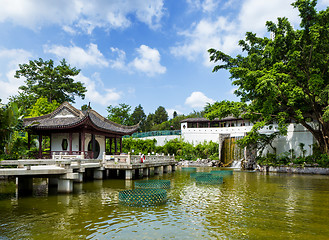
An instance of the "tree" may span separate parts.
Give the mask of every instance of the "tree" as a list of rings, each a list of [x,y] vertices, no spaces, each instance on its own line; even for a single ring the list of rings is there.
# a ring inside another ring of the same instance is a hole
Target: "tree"
[[[233,57],[214,49],[209,49],[211,61],[221,63],[213,68],[214,72],[224,69],[229,70],[234,85],[238,87],[235,93],[242,101],[240,112],[244,117],[258,123],[254,126],[253,131],[273,122],[278,122],[282,134],[286,133],[287,123],[292,120],[303,125],[316,139],[322,152],[329,153],[329,67],[329,9],[317,12],[316,8],[317,0],[297,0],[292,6],[298,9],[301,17],[300,29],[295,30],[286,18],[278,18],[278,23],[266,22],[267,30],[274,36],[273,40],[265,37],[261,38],[250,32],[246,33],[246,39],[238,43],[246,54]],[[211,114],[212,111],[208,111],[207,116],[212,118],[217,114]],[[218,107],[224,106],[220,103],[216,103]],[[212,109],[208,108],[208,110],[215,110],[216,106]]]
[[[130,112],[132,107],[126,104],[122,103],[118,105],[120,106],[113,106],[111,105],[107,107],[107,110],[109,114],[107,118],[112,121],[123,125],[132,125],[131,122],[131,116]]]
[[[28,110],[29,113],[28,117],[36,117],[48,114],[52,112],[61,105],[55,100],[51,101],[53,102],[48,102],[47,98],[43,97],[42,97],[38,99],[31,109]]]
[[[48,102],[55,100],[59,103],[62,103],[66,101],[74,103],[75,95],[84,99],[86,90],[82,82],[74,81],[73,77],[79,75],[80,70],[73,67],[72,69],[66,62],[64,58],[58,66],[54,66],[53,60],[44,61],[43,59],[39,58],[39,60],[29,61],[29,64],[19,64],[20,69],[16,71],[15,78],[25,77],[25,85],[19,87],[22,92],[17,96],[11,99],[15,101],[24,101],[26,97],[29,99],[29,108],[35,103],[38,98],[43,97],[47,98]]]
[[[173,114],[173,118],[177,117],[177,115],[178,115],[176,111],[174,111]]]
[[[0,154],[7,153],[5,154],[10,154],[11,152],[10,151],[14,142],[14,133],[23,129],[22,117],[21,113],[21,109],[19,109],[15,103],[10,103],[6,105],[1,104],[1,99],[0,102]]]
[[[152,113],[150,113],[147,117],[145,124],[145,131],[151,131],[151,130],[154,125],[154,114]]]
[[[131,115],[131,121],[133,125],[140,123],[140,130],[144,131],[145,130],[145,126],[146,116],[144,112],[143,108],[140,104],[136,107],[135,107],[134,111]]]
[[[84,111],[86,111],[92,109],[90,105],[89,103],[89,105],[85,104],[81,106],[81,110]]]
[[[155,124],[162,124],[160,123],[164,122],[168,120],[168,113],[166,111],[164,107],[160,106],[159,106],[155,112],[154,115],[153,120]]]

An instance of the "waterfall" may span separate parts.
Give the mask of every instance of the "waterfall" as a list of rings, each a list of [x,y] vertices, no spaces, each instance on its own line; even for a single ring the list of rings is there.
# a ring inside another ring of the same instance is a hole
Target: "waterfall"
[[[241,160],[234,160],[232,163],[231,168],[240,169],[241,167]]]
[[[221,147],[221,155],[220,159],[224,165],[224,166],[227,165],[232,167],[233,168],[241,168],[241,160],[242,160],[244,156],[244,152],[236,143],[237,140],[243,138],[241,137],[227,137],[225,136],[223,143]]]

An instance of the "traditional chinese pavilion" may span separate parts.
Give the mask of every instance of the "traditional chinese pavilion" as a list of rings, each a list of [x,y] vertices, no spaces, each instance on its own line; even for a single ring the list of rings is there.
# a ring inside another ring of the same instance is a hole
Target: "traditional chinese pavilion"
[[[42,144],[43,136],[49,136],[50,140],[50,153],[46,154],[50,157],[54,154],[66,154],[70,155],[74,154],[79,155],[83,153],[85,158],[91,158],[96,159],[102,157],[102,153],[106,151],[106,143],[110,144],[111,152],[108,154],[117,154],[122,152],[122,136],[126,135],[130,135],[138,130],[139,125],[129,126],[120,125],[109,120],[102,116],[92,109],[84,111],[78,110],[68,103],[66,101],[51,113],[43,116],[24,119],[24,125],[29,135],[29,147],[30,143],[31,135],[38,135],[39,143],[39,149],[38,158],[46,158],[42,151]],[[118,143],[120,146],[118,149]]]

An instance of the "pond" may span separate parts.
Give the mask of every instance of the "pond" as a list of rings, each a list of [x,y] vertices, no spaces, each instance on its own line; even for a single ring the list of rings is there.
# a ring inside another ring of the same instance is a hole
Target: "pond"
[[[254,172],[235,171],[233,175],[224,178],[224,183],[219,185],[198,185],[189,173],[178,169],[176,172],[153,177],[149,179],[166,179],[171,180],[171,187],[168,191],[168,200],[166,204],[160,206],[146,207],[130,207],[119,204],[118,199],[119,191],[133,188],[133,181],[116,180],[93,181],[75,185],[75,190],[74,194],[60,195],[56,194],[46,187],[45,180],[35,181],[34,195],[30,197],[16,197],[14,183],[6,182],[0,182],[0,239],[328,239],[329,233],[329,176],[313,175],[269,174]],[[201,168],[197,171],[209,171],[214,169]]]

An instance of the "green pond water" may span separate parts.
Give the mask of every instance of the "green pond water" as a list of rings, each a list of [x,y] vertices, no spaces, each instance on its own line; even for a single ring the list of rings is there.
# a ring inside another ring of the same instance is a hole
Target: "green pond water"
[[[329,239],[329,176],[313,175],[268,174],[252,172],[235,171],[233,175],[224,177],[224,183],[219,185],[200,185],[195,183],[195,179],[190,178],[190,173],[178,170],[176,172],[153,177],[149,179],[166,179],[171,180],[171,187],[168,191],[168,202],[164,205],[145,208],[124,206],[118,203],[118,195],[119,191],[133,188],[133,181],[115,180],[94,181],[76,185],[74,194],[60,195],[55,194],[45,186],[45,180],[35,181],[34,195],[30,197],[16,197],[15,183],[0,182],[0,239],[309,239]],[[213,169],[198,169],[198,171],[209,171]]]

